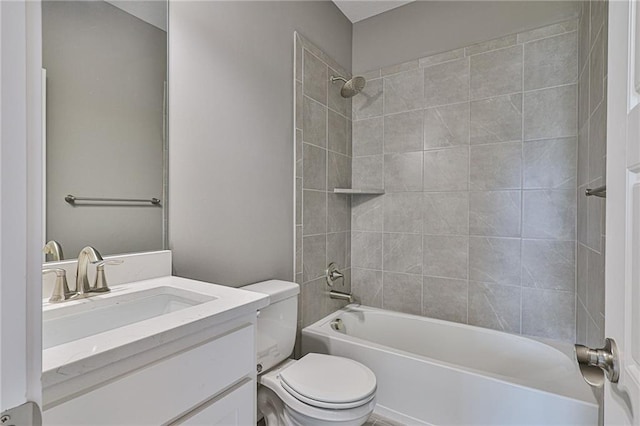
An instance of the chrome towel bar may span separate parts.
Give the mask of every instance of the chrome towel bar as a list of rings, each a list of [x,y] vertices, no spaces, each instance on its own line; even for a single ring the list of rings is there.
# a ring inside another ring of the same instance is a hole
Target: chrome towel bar
[[[69,194],[65,196],[65,201],[70,204],[74,205],[78,202],[86,202],[109,203],[149,203],[153,205],[160,205],[161,200],[157,198],[145,199],[136,199],[114,198],[108,198],[86,197],[78,197]]]
[[[606,198],[606,185],[591,189],[589,188],[588,187],[585,191],[585,195],[588,196],[594,196],[602,198]]]

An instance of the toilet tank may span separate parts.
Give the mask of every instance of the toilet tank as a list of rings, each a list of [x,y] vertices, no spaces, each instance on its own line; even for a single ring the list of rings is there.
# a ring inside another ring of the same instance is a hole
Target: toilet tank
[[[299,285],[295,283],[277,280],[270,280],[242,287],[242,289],[269,295],[270,301],[268,306],[260,310],[257,321],[257,357],[258,373],[267,371],[287,358],[292,354],[295,343],[297,322]]]

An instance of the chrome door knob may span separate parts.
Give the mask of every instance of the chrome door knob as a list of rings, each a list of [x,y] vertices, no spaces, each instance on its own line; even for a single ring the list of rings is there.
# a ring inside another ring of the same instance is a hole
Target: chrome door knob
[[[588,384],[595,387],[601,387],[604,383],[605,376],[612,383],[617,383],[619,379],[619,360],[617,348],[614,339],[606,338],[604,347],[599,349],[592,349],[582,345],[576,344],[575,347],[576,357],[583,377]]]

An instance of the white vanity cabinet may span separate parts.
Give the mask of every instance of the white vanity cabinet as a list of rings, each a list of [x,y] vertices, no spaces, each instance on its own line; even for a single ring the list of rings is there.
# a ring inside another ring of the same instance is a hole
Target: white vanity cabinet
[[[86,380],[79,382],[82,389],[67,397],[62,397],[65,392],[57,391],[50,396],[59,400],[46,402],[47,394],[45,387],[45,410],[43,414],[44,425],[217,425],[252,425],[256,424],[255,411],[256,404],[255,341],[256,317],[255,313],[198,332],[195,345],[193,336],[185,336],[182,346],[176,341],[170,347],[180,349],[159,359],[153,355],[137,354],[131,358],[138,358],[142,355],[145,359],[123,359],[111,366],[112,372],[120,371],[133,364],[143,364],[115,377],[108,373],[98,374],[92,373],[93,377],[107,378],[103,382],[93,386]]]

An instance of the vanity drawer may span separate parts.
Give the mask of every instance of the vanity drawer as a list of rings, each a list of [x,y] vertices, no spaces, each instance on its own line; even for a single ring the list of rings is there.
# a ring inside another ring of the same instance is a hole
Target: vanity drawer
[[[44,412],[44,425],[92,425],[151,424],[156,425],[168,422],[188,412],[246,376],[252,375],[255,369],[254,325],[249,324],[215,339],[130,373],[114,381],[54,407]]]
[[[223,394],[204,404],[169,426],[200,426],[204,425],[211,426],[217,425],[232,426],[238,426],[255,424],[254,413],[256,385],[253,381],[247,380]]]

